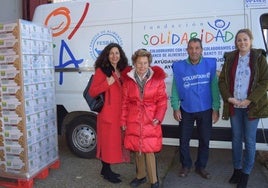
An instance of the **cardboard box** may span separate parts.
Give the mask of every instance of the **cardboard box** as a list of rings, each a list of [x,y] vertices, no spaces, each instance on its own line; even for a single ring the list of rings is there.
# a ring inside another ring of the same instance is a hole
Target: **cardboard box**
[[[18,23],[10,23],[2,24],[4,23],[1,24],[0,22],[0,32],[12,32],[18,27],[17,24]]]
[[[55,137],[57,129],[56,124],[56,111],[55,94],[54,71],[52,48],[52,34],[50,29],[32,23],[28,21],[19,20],[14,26],[12,30],[10,25],[10,34],[2,34],[0,29],[0,160],[0,177],[2,175],[23,178],[29,178],[54,160],[58,159],[58,146]]]

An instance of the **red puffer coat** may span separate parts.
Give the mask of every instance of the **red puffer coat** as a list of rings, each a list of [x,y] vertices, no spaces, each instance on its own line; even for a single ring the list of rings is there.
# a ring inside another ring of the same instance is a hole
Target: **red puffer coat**
[[[126,148],[133,151],[146,153],[157,152],[161,150],[162,146],[162,133],[161,124],[157,125],[153,125],[153,119],[156,119],[162,122],[164,118],[165,113],[167,109],[167,99],[166,88],[164,80],[166,75],[160,67],[154,66],[149,68],[151,72],[150,76],[147,81],[144,87],[144,93],[141,97],[139,89],[134,77],[134,69],[127,73],[127,77],[124,82],[123,87],[123,95],[122,108],[121,125],[126,126],[126,130],[125,135],[124,144]]]

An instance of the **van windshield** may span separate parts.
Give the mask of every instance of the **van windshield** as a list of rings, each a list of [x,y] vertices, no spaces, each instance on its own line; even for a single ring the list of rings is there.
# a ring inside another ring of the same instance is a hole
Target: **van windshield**
[[[268,14],[263,14],[260,18],[260,22],[262,30],[262,32],[265,43],[266,52],[267,52],[268,40]]]

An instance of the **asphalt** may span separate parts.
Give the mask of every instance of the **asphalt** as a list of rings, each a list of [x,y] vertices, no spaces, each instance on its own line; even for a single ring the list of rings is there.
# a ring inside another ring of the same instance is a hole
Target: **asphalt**
[[[120,173],[122,182],[118,184],[113,184],[103,179],[100,175],[101,162],[96,159],[83,159],[77,157],[71,153],[65,143],[65,139],[59,136],[59,151],[60,167],[57,169],[50,169],[48,177],[44,179],[34,179],[34,188],[125,188],[130,187],[129,183],[135,176],[135,166],[133,153],[131,156],[131,162],[122,164],[113,165],[112,168],[115,172]],[[228,183],[228,180],[232,173],[231,150],[227,149],[210,149],[210,155],[208,164],[206,170],[210,172],[213,177],[209,180],[203,179],[192,170],[188,176],[184,178],[179,177],[178,174],[180,165],[179,163],[178,146],[164,146],[161,152],[157,154],[158,168],[158,174],[161,188],[233,188],[237,187]],[[248,188],[268,188],[268,169],[259,163],[258,155],[252,172],[249,179]],[[194,161],[196,154],[197,148],[191,148],[191,154]],[[149,188],[150,184],[147,182],[138,188]]]
[[[210,180],[207,180],[202,178],[194,172],[194,168],[188,176],[184,178],[178,177],[179,168],[179,156],[176,152],[173,162],[170,169],[165,177],[164,177],[162,185],[163,188],[173,188],[177,187],[188,188],[227,188],[236,187],[236,185],[230,184],[229,185],[228,181],[233,172],[231,160],[231,150],[221,149],[210,149],[210,155],[208,164],[206,170],[211,173],[212,177]],[[266,168],[258,162],[259,159],[257,154],[257,160],[255,163],[254,168],[249,178],[248,184],[248,188],[268,188],[268,169]],[[196,148],[191,148],[191,153],[194,160],[197,150]]]

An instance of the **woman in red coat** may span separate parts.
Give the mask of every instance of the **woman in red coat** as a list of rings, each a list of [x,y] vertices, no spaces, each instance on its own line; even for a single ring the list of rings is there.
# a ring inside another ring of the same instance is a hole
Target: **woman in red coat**
[[[151,186],[153,188],[159,187],[159,183],[157,175],[155,152],[159,152],[162,147],[162,136],[161,123],[164,117],[167,107],[167,97],[165,84],[164,80],[166,75],[160,67],[155,66],[151,67],[152,57],[151,53],[143,49],[139,49],[132,56],[134,68],[128,73],[123,85],[123,93],[122,112],[121,121],[122,129],[125,130],[124,146],[128,149],[135,152],[135,156],[137,171],[136,178],[129,184],[133,187],[136,187],[146,182],[146,167]]]
[[[97,117],[97,152],[96,157],[102,161],[102,167],[101,174],[104,178],[113,183],[118,183],[122,181],[119,178],[120,174],[115,173],[111,170],[110,165],[111,164],[126,162],[122,153],[123,147],[120,124],[121,107],[122,91],[122,83],[123,79],[121,73],[125,70],[128,65],[128,61],[126,56],[122,48],[117,43],[111,43],[105,47],[97,59],[95,63],[95,73],[92,84],[89,90],[90,95],[94,97],[101,93],[105,92],[105,100],[104,105],[101,111]]]

